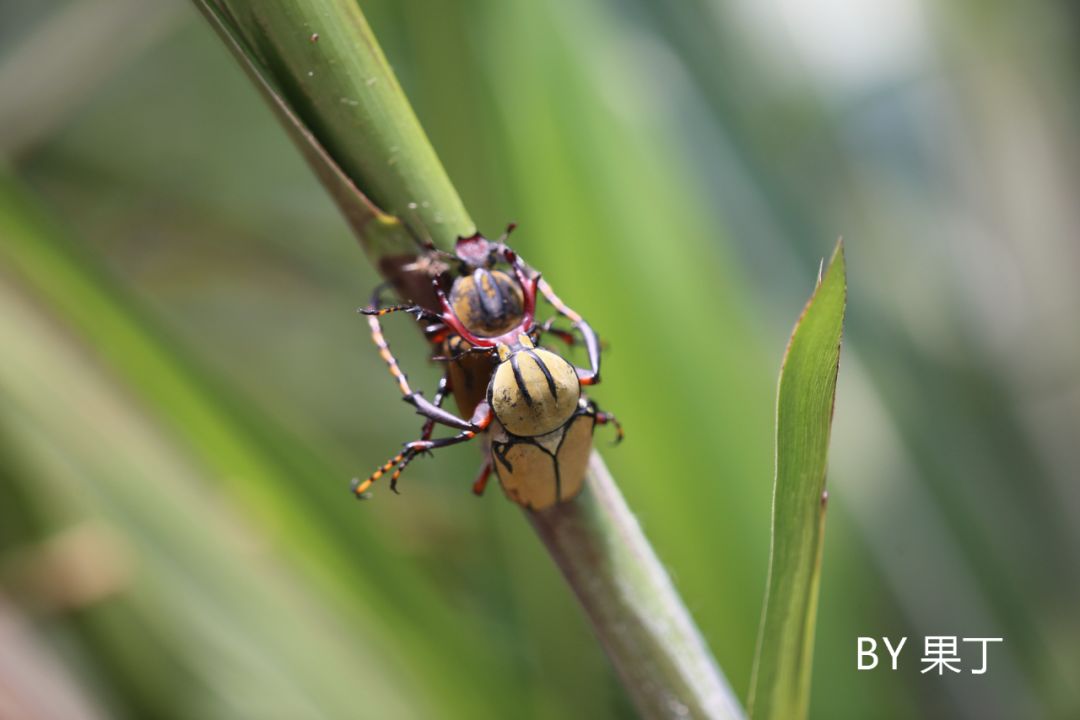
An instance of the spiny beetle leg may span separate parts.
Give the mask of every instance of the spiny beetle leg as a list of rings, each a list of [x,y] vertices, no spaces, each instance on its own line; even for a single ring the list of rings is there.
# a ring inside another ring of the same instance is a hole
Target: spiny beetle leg
[[[380,354],[403,394],[406,398],[414,394],[408,382],[406,374],[402,370],[383,335],[381,325],[377,316],[369,316],[368,320],[372,339],[377,347]]]
[[[391,477],[391,489],[397,492],[396,487],[397,481],[408,464],[419,454],[470,440],[489,426],[495,416],[487,402],[482,402],[478,406],[471,422],[467,423],[459,434],[446,438],[417,440],[406,444],[403,450],[387,461],[362,483],[354,481],[352,489],[354,494],[360,497],[382,476],[393,469]]]
[[[600,382],[600,343],[597,335],[591,327],[579,314],[564,303],[553,291],[549,284],[541,279],[538,286],[539,290],[552,306],[571,321],[573,327],[581,332],[585,344],[590,366],[588,371],[579,371],[578,375],[582,385],[594,385]]]
[[[405,304],[397,304],[399,305],[381,306],[370,306],[357,309],[359,313],[371,317],[379,317],[398,312],[406,312],[412,315],[418,320],[425,320],[440,323],[442,317],[421,306]]]
[[[616,436],[611,445],[617,445],[623,441],[625,435],[622,426],[613,414],[601,411],[594,401],[590,401],[589,405],[597,425],[605,425],[610,424],[614,426],[616,432]]]
[[[436,393],[431,403],[441,409],[442,404],[450,390],[450,382],[449,375],[444,375],[439,382]],[[435,424],[434,420],[429,418],[424,424],[422,430],[421,439],[425,440],[429,440],[432,436]]]
[[[400,458],[390,480],[390,489],[397,494],[397,481],[405,468],[415,457],[421,454],[430,454],[432,450],[468,441],[476,437],[477,431],[466,430],[452,437],[432,440],[420,440],[411,442],[406,445],[403,453],[398,453]]]
[[[381,477],[401,462],[405,458],[406,452],[402,451],[389,460],[381,466],[365,480],[361,482],[358,478],[353,480],[351,491],[359,498],[365,498],[367,490]]]
[[[577,345],[578,341],[573,332],[554,327],[553,324],[556,318],[552,317],[538,328],[540,334],[551,334],[569,346],[572,347]]]

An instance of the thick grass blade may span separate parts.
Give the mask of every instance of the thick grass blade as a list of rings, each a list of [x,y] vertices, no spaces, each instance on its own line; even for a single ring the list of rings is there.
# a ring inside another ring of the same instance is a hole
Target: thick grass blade
[[[770,566],[749,704],[751,718],[793,720],[805,717],[808,711],[814,634],[820,576],[827,495],[825,488],[827,459],[846,301],[846,276],[842,243],[838,244],[829,265],[795,327],[784,358],[778,386],[776,430],[776,462]]]

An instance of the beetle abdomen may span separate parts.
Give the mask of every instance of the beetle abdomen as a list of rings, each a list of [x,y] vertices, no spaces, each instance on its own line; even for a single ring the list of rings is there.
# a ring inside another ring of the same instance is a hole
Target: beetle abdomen
[[[511,501],[528,508],[539,510],[573,499],[582,489],[590,452],[595,421],[591,414],[583,412],[565,425],[546,435],[529,438],[516,438],[504,435],[493,438],[491,449],[495,469],[505,493]]]

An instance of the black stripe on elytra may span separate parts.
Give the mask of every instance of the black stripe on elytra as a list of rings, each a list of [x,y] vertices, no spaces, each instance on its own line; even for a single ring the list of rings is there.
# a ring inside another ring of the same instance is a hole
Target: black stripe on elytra
[[[524,398],[527,405],[532,406],[534,402],[526,387],[518,362],[518,353],[514,352],[510,357],[511,366],[518,386]]]
[[[546,365],[533,349],[526,348],[525,351],[536,363],[545,376],[549,390],[553,398],[557,400],[557,393],[558,389],[555,381],[549,369]]]

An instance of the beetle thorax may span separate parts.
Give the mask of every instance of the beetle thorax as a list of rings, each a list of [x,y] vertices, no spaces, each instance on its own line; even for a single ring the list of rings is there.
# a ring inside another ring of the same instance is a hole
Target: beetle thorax
[[[480,268],[471,274],[458,278],[451,289],[450,300],[454,313],[471,333],[484,337],[496,337],[509,331],[521,323],[524,310],[523,293],[518,283],[505,272]]]
[[[489,401],[498,420],[509,433],[519,436],[532,437],[546,434],[565,424],[575,413],[581,393],[580,384],[574,367],[558,354],[542,348],[535,348],[526,336],[521,336],[515,346],[500,345],[498,349],[500,363],[492,377],[489,389]]]

